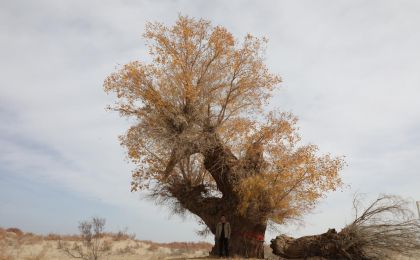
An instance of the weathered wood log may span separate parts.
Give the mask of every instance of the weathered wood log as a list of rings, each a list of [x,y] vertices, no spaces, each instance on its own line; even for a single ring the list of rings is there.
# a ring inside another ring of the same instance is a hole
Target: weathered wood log
[[[359,202],[356,197],[353,202],[355,210],[356,216],[355,220],[344,228],[338,233],[333,229],[328,230],[328,232],[322,234],[311,236],[306,236],[299,238],[294,238],[283,235],[278,236],[272,240],[270,246],[273,250],[273,253],[287,259],[306,259],[310,257],[320,257],[337,260],[343,259],[360,260],[388,260],[395,259],[395,255],[400,255],[410,257],[417,257],[420,250],[420,221],[414,217],[414,213],[410,210],[408,201],[397,196],[389,195],[381,195],[364,210],[358,208]]]
[[[347,236],[343,233],[337,233],[335,229],[329,229],[326,233],[310,236],[306,236],[298,238],[293,238],[285,235],[281,235],[272,240],[270,247],[273,249],[273,253],[287,259],[305,259],[309,257],[322,257],[326,259],[332,259],[339,260],[343,259],[364,260],[368,259],[363,253],[362,251],[348,243],[342,243],[346,241],[343,236]]]

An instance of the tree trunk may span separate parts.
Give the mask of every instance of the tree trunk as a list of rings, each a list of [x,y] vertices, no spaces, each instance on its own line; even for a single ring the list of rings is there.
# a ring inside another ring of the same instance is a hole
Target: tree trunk
[[[237,217],[233,216],[231,217],[227,216],[231,226],[231,237],[229,241],[229,256],[249,257],[263,259],[264,257],[264,237],[266,228],[266,224],[257,223],[253,223],[248,219],[241,217]],[[215,256],[219,255],[219,247],[218,242],[215,238],[215,243],[210,254]]]
[[[368,259],[360,248],[356,247],[351,243],[343,243],[343,238],[344,234],[338,233],[333,229],[329,229],[327,232],[319,235],[307,236],[296,238],[289,237],[285,235],[281,235],[272,240],[270,246],[273,250],[273,253],[287,259],[304,259],[308,257],[322,257],[326,259],[345,260],[343,259],[360,260],[366,260]]]
[[[218,190],[222,193],[222,197],[209,197],[203,196],[206,192],[206,187],[202,185],[193,186],[189,183],[182,182],[177,185],[170,186],[170,191],[183,207],[199,217],[200,217],[214,235],[216,232],[216,225],[223,213],[231,224],[231,237],[229,241],[229,255],[234,256],[260,258],[264,258],[264,237],[266,229],[266,223],[267,219],[261,214],[248,213],[244,216],[236,214],[240,200],[235,190],[235,186],[239,184],[239,180],[252,170],[253,173],[259,172],[256,166],[260,164],[253,163],[253,156],[249,155],[247,160],[249,167],[240,164],[238,159],[234,155],[223,143],[215,133],[210,133],[200,146],[206,148],[202,153],[204,157],[204,166],[216,183]],[[210,253],[212,255],[219,255],[218,240]]]

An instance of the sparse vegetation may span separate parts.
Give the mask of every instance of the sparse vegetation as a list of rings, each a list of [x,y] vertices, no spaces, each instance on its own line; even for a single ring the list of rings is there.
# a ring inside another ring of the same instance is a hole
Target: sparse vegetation
[[[135,245],[126,245],[126,246],[122,248],[118,248],[116,251],[117,254],[123,255],[128,254],[132,254],[134,253],[136,248],[139,248]]]
[[[103,232],[100,241],[108,243],[111,248],[102,258],[113,260],[158,259],[175,258],[202,257],[207,255],[212,245],[204,242],[185,242],[157,243],[152,241],[138,240],[126,229],[115,232]],[[82,246],[85,239],[81,234],[77,235],[69,235],[53,234],[41,235],[30,233],[20,232],[18,237],[15,232],[8,232],[7,229],[0,228],[0,260],[43,260],[56,259],[69,260],[74,258],[62,250],[65,246],[72,249],[74,244]],[[92,235],[94,233],[92,227]]]
[[[20,229],[13,227],[14,228],[10,228],[6,229],[6,232],[10,232],[14,233],[18,236],[22,236],[23,234],[23,233]]]
[[[134,233],[130,234],[128,232],[128,228],[122,229],[115,233],[106,233],[106,236],[112,237],[114,241],[126,240],[131,239],[131,240],[135,240],[136,236]]]
[[[71,246],[66,242],[59,241],[59,249],[66,253],[70,257],[82,259],[87,260],[98,260],[102,256],[107,253],[111,250],[111,245],[109,241],[103,240],[104,234],[103,234],[105,223],[105,219],[101,218],[94,217],[91,221],[84,221],[80,222],[79,227],[81,242],[73,242]]]
[[[112,260],[135,260],[142,259],[146,260],[167,259],[196,259],[202,259],[207,256],[212,246],[210,243],[202,242],[180,242],[160,243],[144,240],[135,240],[130,238],[121,240],[115,240],[114,236],[119,232],[114,233],[105,233],[103,239],[108,241],[113,245],[106,259]],[[15,243],[17,243],[17,236],[12,232],[6,232],[6,229],[0,228],[0,260],[53,260],[54,259],[67,260],[73,259],[57,247],[58,241],[71,243],[76,242],[81,243],[82,239],[80,235],[61,235],[55,234],[41,235],[22,232],[19,258],[16,257],[16,251]],[[283,259],[272,254],[271,249],[265,244],[265,259]],[[393,260],[411,260],[418,259],[418,257],[412,258],[394,254],[390,254]],[[325,258],[307,258],[313,260],[325,260]],[[205,258],[210,260],[211,258]]]

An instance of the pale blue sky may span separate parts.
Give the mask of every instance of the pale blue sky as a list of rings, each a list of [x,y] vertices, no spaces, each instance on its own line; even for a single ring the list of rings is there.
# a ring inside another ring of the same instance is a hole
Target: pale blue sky
[[[355,192],[367,193],[367,198],[374,198],[380,193],[394,193],[413,199],[420,199],[420,48],[420,1],[312,1],[130,1],[42,0],[38,1],[0,0],[0,227],[16,226],[28,231],[43,233],[53,232],[76,233],[78,221],[95,215],[107,218],[107,228],[114,231],[128,227],[138,238],[165,241],[203,239],[194,234],[198,227],[193,217],[182,218],[170,215],[168,210],[141,199],[139,194],[130,193],[130,170],[134,167],[126,162],[117,138],[128,127],[128,122],[104,110],[114,99],[102,91],[102,80],[118,66],[132,60],[149,60],[142,35],[146,21],[158,21],[171,24],[177,19],[178,13],[211,20],[213,24],[225,26],[239,38],[248,32],[269,38],[266,61],[272,72],[282,75],[283,81],[269,105],[293,112],[298,116],[304,142],[318,143],[321,151],[346,156],[348,165],[342,173],[346,186],[342,191],[329,193],[312,214],[305,217],[305,227],[288,226],[281,229],[294,236],[322,232],[331,227],[340,228],[351,219],[351,199]],[[269,232],[265,240],[271,239],[275,233]]]

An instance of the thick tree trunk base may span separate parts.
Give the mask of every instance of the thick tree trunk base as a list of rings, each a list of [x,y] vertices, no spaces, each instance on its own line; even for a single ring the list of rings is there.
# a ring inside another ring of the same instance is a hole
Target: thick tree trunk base
[[[270,246],[273,250],[273,253],[287,259],[305,259],[309,257],[322,257],[326,259],[345,260],[345,259],[360,260],[369,260],[364,254],[361,249],[350,246],[340,242],[344,241],[341,237],[345,235],[336,232],[335,229],[330,229],[325,233],[318,235],[301,237],[296,239],[285,235],[278,236],[272,240]]]
[[[263,246],[264,241],[259,241],[255,238],[239,237],[229,239],[229,256],[234,257],[253,258],[264,259],[264,244]],[[210,253],[211,256],[219,256],[219,244],[217,240]]]
[[[245,224],[240,224],[238,220],[234,226],[231,222],[232,228],[231,238],[229,240],[229,257],[253,258],[264,259],[264,237],[266,225],[256,224],[257,225]],[[210,253],[211,255],[218,256],[219,254],[219,246],[218,241],[215,241],[215,245]]]
[[[255,220],[254,219],[241,216],[234,215],[230,215],[226,214],[227,219],[230,222],[231,230],[230,238],[228,243],[229,253],[229,257],[250,258],[264,259],[264,237],[266,229],[266,223]],[[215,238],[215,244],[211,250],[210,255],[215,256],[219,256],[219,247],[218,242]],[[213,234],[215,234],[215,227],[212,231]]]

